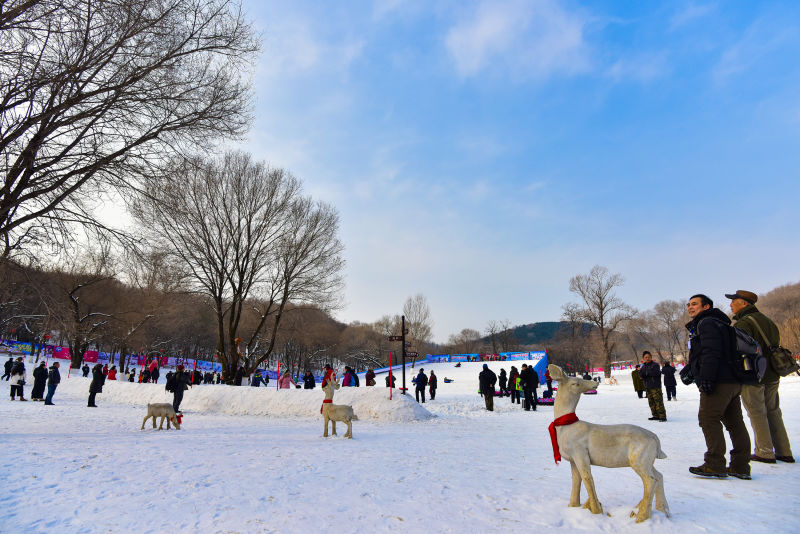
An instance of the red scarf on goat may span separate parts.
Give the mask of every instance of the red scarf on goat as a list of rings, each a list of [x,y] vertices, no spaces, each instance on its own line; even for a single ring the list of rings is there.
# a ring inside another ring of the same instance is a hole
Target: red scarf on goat
[[[323,408],[325,403],[332,403],[332,399],[325,399],[322,401],[323,403],[321,406],[320,411],[321,415],[323,412]]]
[[[557,426],[564,426],[572,424],[579,420],[575,413],[573,412],[561,416],[555,419],[548,427],[551,439],[555,462],[557,464],[561,461],[561,457],[557,440],[556,429]]]

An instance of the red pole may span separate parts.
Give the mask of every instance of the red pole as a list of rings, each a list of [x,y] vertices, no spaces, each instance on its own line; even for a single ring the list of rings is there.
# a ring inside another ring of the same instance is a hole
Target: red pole
[[[195,357],[194,362],[194,364],[192,374],[192,378],[191,380],[192,384],[190,385],[190,389],[193,388],[193,385],[195,373],[197,359]]]
[[[390,396],[390,400],[392,400],[392,392],[393,388],[392,381],[393,383],[392,370],[392,353],[390,350],[389,359],[389,376]]]
[[[280,372],[280,361],[278,361],[277,371],[276,386],[276,391],[279,390]]]

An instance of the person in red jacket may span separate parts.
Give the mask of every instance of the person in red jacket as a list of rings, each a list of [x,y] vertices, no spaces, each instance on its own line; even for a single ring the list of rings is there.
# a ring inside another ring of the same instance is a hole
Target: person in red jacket
[[[107,377],[109,369],[107,364],[104,364],[102,368],[102,373],[104,377]]]
[[[336,380],[336,376],[331,366],[326,364],[325,367],[325,374],[322,383],[321,387],[324,387],[330,379]]]
[[[116,380],[117,371],[115,366],[111,365],[113,366],[108,370],[107,375],[107,379],[110,380]]]

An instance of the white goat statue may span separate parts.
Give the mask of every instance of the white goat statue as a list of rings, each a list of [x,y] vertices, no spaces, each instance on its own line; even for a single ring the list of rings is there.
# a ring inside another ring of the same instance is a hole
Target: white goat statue
[[[349,439],[352,439],[352,421],[358,419],[354,412],[352,407],[348,405],[333,405],[332,401],[335,389],[339,389],[340,385],[338,381],[331,379],[321,388],[326,395],[321,410],[324,421],[324,432],[323,437],[328,437],[328,426],[329,420],[332,424],[332,434],[336,436],[336,421],[341,421],[347,424],[348,429],[344,436]]]
[[[156,429],[156,418],[161,417],[159,428],[162,431],[164,422],[166,419],[168,431],[170,428],[170,421],[174,425],[177,430],[180,430],[180,425],[172,405],[168,403],[149,403],[147,406],[147,414],[143,420],[141,429],[143,430],[146,422],[148,418],[152,417],[153,428]]]
[[[596,515],[604,512],[597,496],[591,471],[591,465],[613,468],[630,466],[641,478],[644,485],[644,496],[630,516],[638,523],[650,519],[654,494],[656,508],[670,518],[668,505],[665,497],[662,474],[653,467],[654,460],[666,458],[666,454],[661,449],[659,438],[655,433],[638,426],[626,424],[612,425],[599,425],[577,420],[573,413],[583,393],[596,387],[595,381],[567,377],[561,368],[551,364],[548,369],[552,378],[558,381],[558,388],[554,403],[555,429],[558,450],[553,449],[558,462],[559,454],[571,463],[572,486],[569,507],[580,507],[580,493],[581,481],[585,485],[588,497],[584,507]]]

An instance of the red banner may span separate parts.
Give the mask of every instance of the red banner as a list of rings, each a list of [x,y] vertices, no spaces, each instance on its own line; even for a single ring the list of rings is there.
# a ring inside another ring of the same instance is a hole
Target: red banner
[[[70,360],[70,349],[67,347],[53,347],[52,353],[52,357],[57,359],[61,359]]]
[[[98,351],[85,351],[83,358],[85,362],[91,363],[95,363],[98,361],[98,357],[99,355]]]

